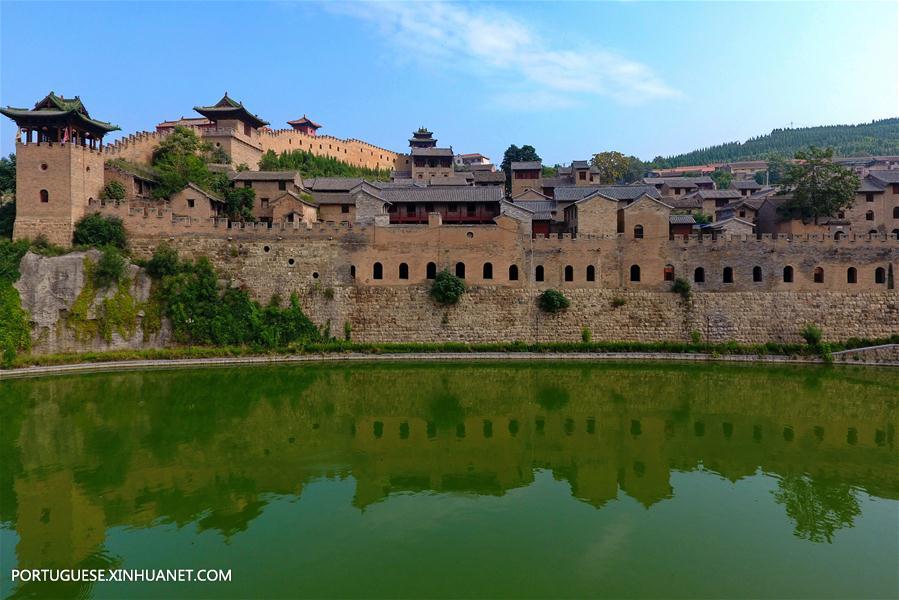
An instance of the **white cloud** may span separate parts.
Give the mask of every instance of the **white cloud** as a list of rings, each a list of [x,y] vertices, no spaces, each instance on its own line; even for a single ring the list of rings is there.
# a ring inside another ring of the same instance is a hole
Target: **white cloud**
[[[400,52],[398,56],[406,61],[417,61],[422,69],[458,69],[466,76],[479,78],[492,93],[492,103],[507,108],[561,108],[576,105],[593,96],[606,96],[628,104],[681,95],[646,65],[594,46],[560,47],[544,38],[525,22],[504,11],[471,4],[409,2],[393,3],[356,3],[328,4],[327,9],[374,24],[384,39]]]

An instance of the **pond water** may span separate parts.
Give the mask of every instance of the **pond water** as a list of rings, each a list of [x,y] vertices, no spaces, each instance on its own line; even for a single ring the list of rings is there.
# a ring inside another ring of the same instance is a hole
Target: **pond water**
[[[899,557],[899,375],[885,369],[647,364],[372,363],[107,373],[0,382],[0,588],[3,597],[149,597],[897,597]],[[231,569],[230,583],[13,583],[12,568]]]

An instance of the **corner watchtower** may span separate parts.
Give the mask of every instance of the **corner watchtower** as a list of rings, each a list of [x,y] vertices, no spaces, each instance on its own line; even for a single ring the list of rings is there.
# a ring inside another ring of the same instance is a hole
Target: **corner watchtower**
[[[14,239],[33,238],[43,234],[53,243],[65,246],[71,246],[75,222],[83,216],[90,200],[98,197],[104,184],[104,160],[102,152],[103,135],[120,128],[112,124],[91,118],[79,97],[68,99],[51,93],[35,104],[33,109],[7,107],[0,112],[16,122],[18,129],[16,140],[16,217],[13,234]]]

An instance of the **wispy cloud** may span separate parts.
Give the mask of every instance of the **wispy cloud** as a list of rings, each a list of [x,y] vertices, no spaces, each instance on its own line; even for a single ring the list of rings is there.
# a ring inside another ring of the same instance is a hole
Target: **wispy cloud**
[[[592,45],[576,46],[576,41],[566,40],[564,46],[546,39],[524,21],[507,12],[495,8],[445,2],[358,3],[327,4],[329,10],[374,24],[382,36],[404,60],[420,62],[420,66],[430,69],[461,69],[466,75],[480,80],[488,90],[492,103],[507,108],[563,108],[579,104],[591,97],[605,96],[627,104],[682,95],[646,65]]]

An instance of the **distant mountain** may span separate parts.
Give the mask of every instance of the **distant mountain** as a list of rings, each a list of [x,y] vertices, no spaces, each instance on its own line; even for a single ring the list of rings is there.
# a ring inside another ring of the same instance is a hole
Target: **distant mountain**
[[[744,142],[732,142],[701,149],[669,157],[656,157],[652,163],[658,168],[665,168],[744,160],[763,159],[773,153],[792,157],[796,151],[810,145],[833,148],[836,156],[893,155],[899,155],[899,118],[889,118],[856,125],[840,125],[779,129],[774,129],[770,134],[752,138]]]

